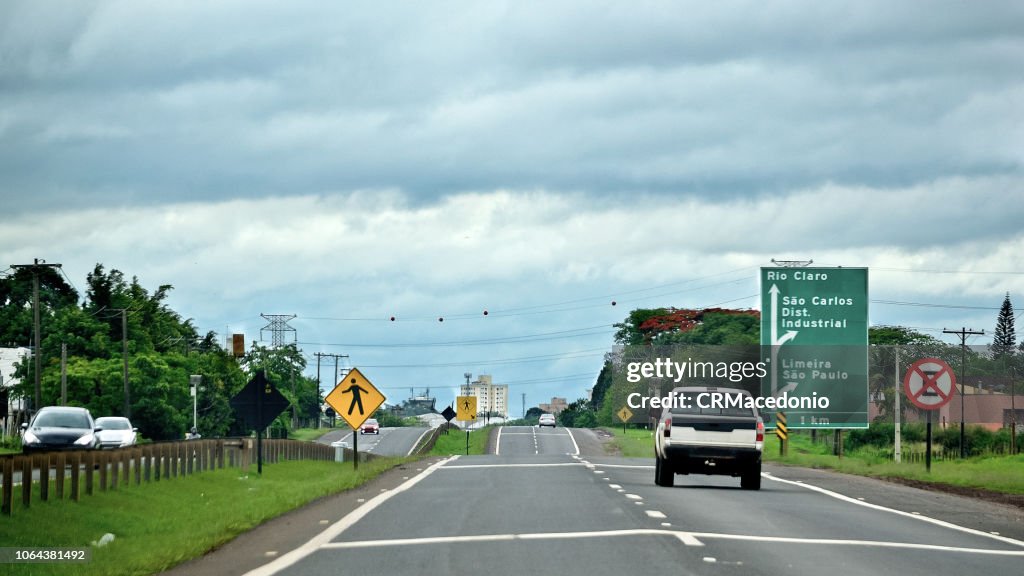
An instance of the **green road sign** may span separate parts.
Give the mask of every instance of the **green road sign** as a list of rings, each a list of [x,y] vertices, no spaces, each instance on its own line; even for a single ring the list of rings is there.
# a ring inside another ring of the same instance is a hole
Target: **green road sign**
[[[776,268],[761,268],[761,332],[762,358],[768,366],[768,375],[762,379],[762,395],[786,399],[790,405],[778,407],[787,413],[789,429],[812,428],[866,428],[868,424],[868,272],[866,268]]]

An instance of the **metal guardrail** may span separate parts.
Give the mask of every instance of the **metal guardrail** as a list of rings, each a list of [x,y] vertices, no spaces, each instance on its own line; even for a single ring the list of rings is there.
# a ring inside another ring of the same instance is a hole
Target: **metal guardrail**
[[[245,471],[256,461],[255,438],[222,438],[163,442],[110,450],[96,450],[76,452],[49,452],[0,456],[0,473],[4,482],[0,491],[0,514],[11,515],[15,509],[15,491],[19,492],[23,510],[30,507],[33,497],[41,501],[69,498],[75,501],[99,491],[115,490],[121,487],[161,481],[227,467],[238,467]],[[282,439],[262,440],[264,464],[286,460],[335,460],[335,451],[332,447],[316,443]],[[21,473],[21,481],[16,491],[14,480],[16,470]]]

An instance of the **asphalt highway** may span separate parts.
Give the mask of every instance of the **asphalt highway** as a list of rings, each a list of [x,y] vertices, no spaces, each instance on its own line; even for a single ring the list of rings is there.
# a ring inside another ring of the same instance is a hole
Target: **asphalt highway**
[[[348,443],[349,447],[353,447],[353,434],[358,435],[358,451],[362,453],[371,453],[383,456],[407,456],[419,441],[430,429],[426,428],[402,427],[404,428],[381,428],[379,434],[360,434],[347,429],[334,430],[320,437],[317,442],[325,444],[330,444],[339,440]]]
[[[1024,558],[1024,528],[1018,511],[873,480],[767,466],[761,491],[742,491],[735,477],[677,476],[673,489],[654,486],[653,459],[607,457],[590,448],[597,442],[590,431],[506,426],[493,444],[494,455],[441,459],[374,493],[368,491],[350,508],[289,548],[270,552],[248,551],[255,565],[246,568],[249,576],[350,574],[355,575],[486,574],[490,576],[536,574],[590,575],[649,574],[879,575],[1019,574]]]

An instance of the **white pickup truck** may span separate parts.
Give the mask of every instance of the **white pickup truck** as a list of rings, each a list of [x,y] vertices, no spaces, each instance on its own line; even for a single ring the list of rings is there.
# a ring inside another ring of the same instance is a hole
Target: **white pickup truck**
[[[759,490],[761,482],[761,459],[764,435],[764,424],[752,402],[744,402],[751,398],[750,392],[740,389],[705,387],[683,387],[673,389],[671,396],[676,399],[672,406],[663,409],[655,435],[655,484],[667,487],[674,486],[674,474],[699,474],[740,476],[742,489]]]

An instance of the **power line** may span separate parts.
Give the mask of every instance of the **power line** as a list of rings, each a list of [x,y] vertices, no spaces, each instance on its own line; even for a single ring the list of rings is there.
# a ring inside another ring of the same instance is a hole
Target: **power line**
[[[462,361],[426,364],[401,364],[379,365],[363,365],[364,368],[423,368],[454,367],[472,365],[505,365],[546,361],[558,359],[567,359],[602,356],[607,352],[607,347],[581,350],[562,354],[552,354],[511,358],[473,361]]]
[[[590,327],[550,332],[505,337],[501,338],[491,338],[454,341],[407,343],[333,343],[299,342],[304,345],[335,346],[377,348],[412,348],[445,347],[475,345],[483,345],[532,342],[556,339],[607,334],[607,330],[588,332],[592,330],[613,328],[609,323]]]

